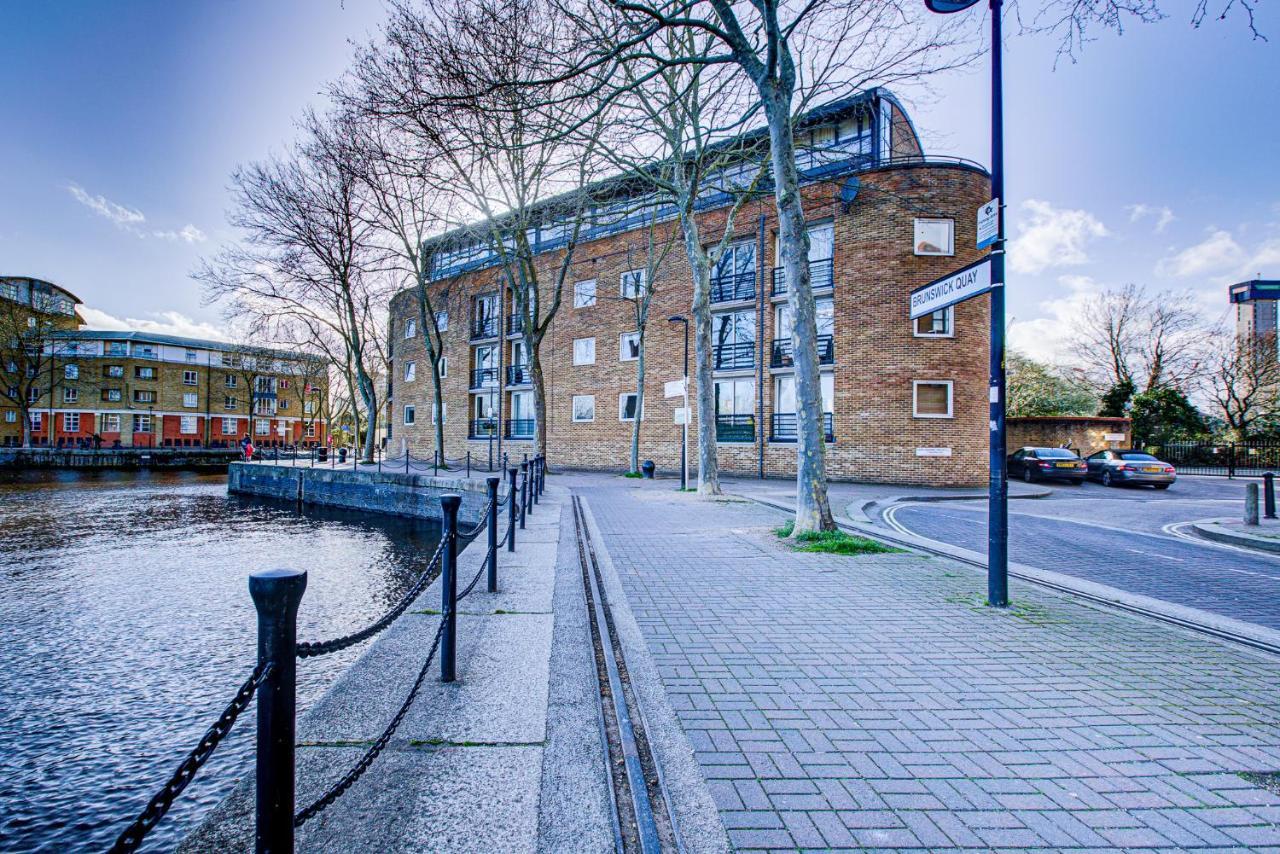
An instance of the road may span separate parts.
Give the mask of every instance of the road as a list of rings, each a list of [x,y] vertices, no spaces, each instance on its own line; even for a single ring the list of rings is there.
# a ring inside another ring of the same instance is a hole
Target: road
[[[1280,630],[1280,555],[1270,556],[1201,540],[1186,532],[1187,523],[1198,520],[1238,516],[1243,510],[1244,481],[1187,477],[1165,493],[1144,489],[1107,489],[1091,483],[1080,486],[1056,486],[1048,499],[1011,501],[1009,507],[1011,561],[1108,585],[1116,588]],[[883,522],[901,531],[986,554],[986,503],[982,501],[896,504],[882,512]]]

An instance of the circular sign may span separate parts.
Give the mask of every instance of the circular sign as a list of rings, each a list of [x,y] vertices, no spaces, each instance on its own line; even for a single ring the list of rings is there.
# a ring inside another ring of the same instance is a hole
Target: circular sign
[[[933,12],[945,14],[963,11],[975,5],[979,0],[925,0],[926,6]]]

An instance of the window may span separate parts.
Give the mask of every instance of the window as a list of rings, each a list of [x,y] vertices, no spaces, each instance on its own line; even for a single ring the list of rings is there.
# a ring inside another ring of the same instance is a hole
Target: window
[[[28,402],[32,404],[36,403],[41,396],[41,391],[39,387],[34,385],[29,387],[28,392]]]
[[[310,415],[314,414],[314,403],[311,401],[304,401],[302,410],[304,415],[310,416]]]
[[[132,418],[132,433],[152,433],[152,417],[148,414],[135,414]]]
[[[286,390],[290,388],[290,380],[286,378],[282,378],[278,380],[278,388],[281,390]]]
[[[754,414],[755,404],[755,380],[750,378],[715,381],[715,406],[717,416],[729,415],[738,416],[749,416]]]
[[[595,419],[595,399],[593,395],[576,395],[572,397],[572,421],[577,422],[593,422]]]
[[[574,297],[573,308],[579,308],[589,307],[596,305],[596,281],[594,279],[575,282],[574,287]]]
[[[416,333],[416,322],[413,318],[405,319],[404,325],[403,336],[406,339],[410,339],[414,337]]]
[[[439,375],[441,379],[447,378],[448,372],[448,356],[441,356],[439,363]]]
[[[197,360],[197,352],[189,350],[185,352],[185,361],[190,364],[195,364]]]
[[[950,256],[954,254],[954,221],[950,219],[914,219],[914,251],[916,255],[925,256]]]
[[[101,432],[114,433],[120,432],[121,426],[121,418],[119,414],[105,414],[100,416],[100,428]]]
[[[438,413],[436,405],[433,402],[432,407],[432,411],[431,422],[433,425],[437,423]],[[444,418],[444,423],[447,423],[447,401],[443,402]]]
[[[225,378],[224,384],[226,388],[236,388],[238,385],[238,377],[233,374],[227,374]]]
[[[914,417],[921,418],[952,418],[952,381],[913,381],[913,387],[914,404],[913,413]]]
[[[156,357],[156,352],[154,347],[149,344],[139,344],[135,343],[133,347],[133,353],[135,357],[152,359]]]
[[[435,320],[438,332],[446,332],[448,328],[448,311],[439,311],[435,313]]]
[[[914,337],[953,337],[954,333],[953,326],[953,307],[948,307],[941,310],[917,318],[914,322]]]
[[[620,361],[629,361],[638,360],[640,353],[641,343],[639,331],[620,335],[620,345],[619,349],[620,357]]]
[[[78,389],[74,388],[63,388],[63,402],[68,403],[73,403],[78,401]]]
[[[127,354],[127,348],[125,342],[108,342],[106,345],[106,355],[117,356],[122,356]]]
[[[15,410],[6,410],[5,415],[5,423],[15,423],[17,414]]]
[[[620,292],[623,299],[638,299],[646,286],[647,270],[640,269],[623,272],[620,279]]]
[[[183,373],[183,379],[182,381],[184,385],[189,385],[193,386],[197,384],[197,372],[193,370],[185,370]]]
[[[795,379],[794,375],[788,374],[775,377],[775,413],[791,414],[797,412]],[[823,413],[834,413],[834,374],[830,372],[822,372],[820,376],[820,382]]]
[[[63,427],[66,432],[80,432],[80,413],[65,413],[63,416]]]
[[[405,363],[404,380],[406,382],[411,382],[415,380],[416,374],[416,361],[409,361]]]
[[[270,421],[267,419],[256,419],[254,423],[255,430],[254,431],[256,435],[263,436],[270,434]]]
[[[31,423],[31,427],[32,431],[39,431],[42,429],[43,417],[43,412],[31,412],[29,415]]]
[[[135,390],[133,394],[133,401],[139,403],[154,403],[156,399],[156,395],[154,391],[144,390]]]
[[[121,389],[116,388],[102,389],[102,400],[109,402],[120,402],[122,399],[122,394]]]
[[[221,418],[221,431],[223,435],[229,436],[233,436],[238,433],[237,426],[237,419],[233,418]]]
[[[78,365],[70,364],[64,365],[64,378],[70,380],[77,380],[79,377],[79,369]]]
[[[146,366],[135,366],[134,371],[134,375],[136,379],[151,380],[155,379],[156,375],[156,370],[154,367]]]
[[[224,396],[224,408],[228,410],[235,410],[238,406],[238,401],[236,397],[232,396]]]
[[[312,439],[316,438],[316,424],[312,422],[306,425],[304,434],[305,438]]]
[[[183,393],[183,404],[184,408],[196,408],[198,405],[198,395],[194,392]]]
[[[290,403],[289,399],[280,399],[278,402],[278,408],[281,410],[285,410],[289,409]]]
[[[403,408],[403,423],[406,425],[411,425],[415,424],[416,416],[416,407],[413,405],[405,405]]]
[[[256,393],[263,394],[274,394],[277,389],[276,378],[265,376],[256,376],[254,379],[254,389]]]
[[[636,393],[624,393],[619,395],[619,421],[632,421],[636,420],[637,410],[637,397]],[[643,413],[639,416],[643,421]]]
[[[197,433],[197,416],[180,416],[179,420],[180,426],[179,430],[181,434],[193,435]]]
[[[590,365],[595,363],[595,338],[574,339],[573,350],[573,365]]]

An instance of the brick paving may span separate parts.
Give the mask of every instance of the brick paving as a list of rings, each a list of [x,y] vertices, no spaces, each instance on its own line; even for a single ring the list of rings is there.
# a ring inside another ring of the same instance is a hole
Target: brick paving
[[[985,578],[975,570],[940,559],[906,554],[853,557],[791,553],[769,531],[782,517],[749,502],[709,503],[671,492],[667,483],[619,485],[615,478],[574,478],[596,520],[674,708],[716,801],[731,841],[738,849],[989,850],[1280,850],[1280,795],[1242,778],[1241,772],[1280,772],[1280,660],[1155,623],[1085,605],[1065,596],[1014,585],[1015,608],[1001,613],[981,606]]]

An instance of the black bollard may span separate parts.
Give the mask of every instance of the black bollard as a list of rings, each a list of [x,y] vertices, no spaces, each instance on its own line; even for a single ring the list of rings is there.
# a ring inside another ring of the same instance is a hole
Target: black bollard
[[[497,593],[497,558],[498,490],[500,478],[496,476],[491,476],[485,479],[488,487],[489,506],[488,517],[488,564],[487,587],[488,592]]]
[[[541,478],[541,465],[542,457],[540,455],[534,458],[534,477],[532,493],[532,502],[535,506],[539,503],[539,499]]]
[[[519,526],[522,530],[525,529],[529,491],[529,470],[527,462],[522,462],[520,467],[521,473],[521,483],[520,494],[518,498],[520,505]]]
[[[518,492],[517,483],[518,469],[512,466],[508,469],[509,479],[509,493],[508,497],[509,513],[508,540],[507,548],[508,552],[515,552],[515,545],[517,508],[516,504]]]
[[[441,681],[452,682],[456,677],[456,617],[457,595],[457,516],[462,496],[455,494],[441,495],[440,501],[442,509],[444,546],[442,558],[442,618],[444,625],[440,646],[441,666]]]
[[[285,854],[293,851],[295,791],[296,678],[296,619],[299,605],[307,583],[307,572],[281,569],[256,572],[249,577],[249,590],[258,615],[258,661],[270,661],[270,671],[257,690],[256,793],[256,819],[255,850],[260,854]]]
[[[1264,483],[1264,518],[1269,519],[1277,519],[1274,480],[1274,473],[1268,472],[1263,475]]]

